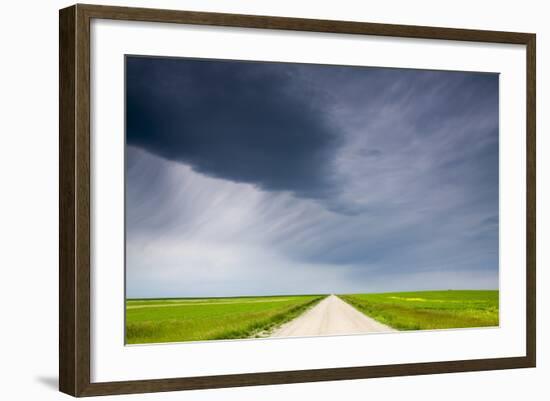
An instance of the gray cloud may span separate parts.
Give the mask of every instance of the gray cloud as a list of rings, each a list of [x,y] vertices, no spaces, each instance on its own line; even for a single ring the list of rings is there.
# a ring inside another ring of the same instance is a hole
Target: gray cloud
[[[291,191],[295,196],[320,200],[331,210],[348,214],[361,213],[361,205],[342,201],[339,196],[346,187],[346,172],[335,167],[336,162],[354,153],[378,164],[380,155],[387,150],[401,158],[398,162],[389,154],[387,160],[394,160],[393,170],[401,162],[416,161],[432,152],[438,152],[444,168],[450,169],[454,164],[468,162],[464,156],[456,154],[456,147],[473,147],[465,154],[472,160],[482,160],[473,151],[497,137],[478,123],[484,118],[498,131],[498,77],[493,74],[482,74],[293,64],[158,58],[128,57],[127,62],[127,144],[140,147],[161,157],[185,163],[201,173],[238,182],[247,182],[269,191]],[[474,132],[464,130],[462,124],[470,125],[475,123]],[[352,151],[341,151],[346,144],[353,147]],[[426,141],[434,142],[428,147],[422,147]]]
[[[198,172],[238,182],[252,183],[265,190],[281,190],[292,191],[300,196],[316,198],[327,196],[333,187],[331,171],[332,154],[340,145],[343,138],[331,122],[323,103],[324,93],[315,86],[298,78],[302,65],[231,62],[213,62],[197,60],[128,57],[127,62],[127,142],[131,145],[141,147],[161,157],[189,164]]]
[[[128,89],[127,228],[129,291],[135,296],[293,293],[298,292],[344,292],[442,288],[495,288],[498,284],[498,75],[490,74],[251,63],[212,63],[183,60],[129,59]]]

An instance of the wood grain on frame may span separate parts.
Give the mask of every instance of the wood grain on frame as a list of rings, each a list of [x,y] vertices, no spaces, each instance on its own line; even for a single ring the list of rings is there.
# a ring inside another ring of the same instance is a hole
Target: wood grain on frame
[[[59,119],[60,129],[59,214],[60,218],[59,249],[60,254],[59,333],[59,387],[62,392],[75,396],[84,396],[213,388],[351,379],[534,367],[536,362],[536,319],[535,226],[536,214],[535,159],[536,81],[535,34],[504,32],[321,20],[181,11],[87,5],[76,5],[60,10],[59,18],[60,70],[60,87]],[[433,39],[518,44],[525,45],[527,49],[527,178],[526,274],[527,290],[526,356],[521,357],[357,367],[195,377],[96,383],[90,383],[90,127],[90,18],[253,28]]]

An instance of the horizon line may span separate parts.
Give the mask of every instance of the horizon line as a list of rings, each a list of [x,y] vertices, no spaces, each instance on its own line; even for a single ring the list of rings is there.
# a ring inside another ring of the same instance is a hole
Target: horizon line
[[[253,295],[249,294],[245,295],[221,296],[180,296],[158,297],[125,297],[125,301],[134,300],[158,300],[181,299],[212,299],[235,298],[274,297],[297,296],[317,296],[340,295],[378,294],[399,293],[411,293],[445,291],[500,291],[500,288],[470,289],[458,289],[446,288],[444,289],[416,290],[396,291],[363,292],[337,293],[339,292],[317,293],[306,293],[280,294],[258,295]]]

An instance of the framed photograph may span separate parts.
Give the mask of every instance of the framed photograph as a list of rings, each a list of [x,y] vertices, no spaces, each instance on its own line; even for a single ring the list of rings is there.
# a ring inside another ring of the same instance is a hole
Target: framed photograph
[[[60,391],[75,396],[85,396],[535,367],[535,34],[86,5],[75,5],[60,11]]]

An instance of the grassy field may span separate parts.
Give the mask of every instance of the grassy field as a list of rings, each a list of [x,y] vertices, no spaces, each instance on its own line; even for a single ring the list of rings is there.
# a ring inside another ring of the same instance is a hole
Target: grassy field
[[[433,291],[366,294],[340,295],[341,298],[362,312],[380,322],[400,330],[414,330],[476,327],[499,326],[499,291],[482,291],[470,290],[464,291],[452,290],[448,291]]]
[[[324,296],[307,295],[303,296],[243,297],[221,298],[197,298],[130,300],[126,300],[126,344],[132,344],[244,338],[261,336],[277,326],[294,318],[321,300]]]

